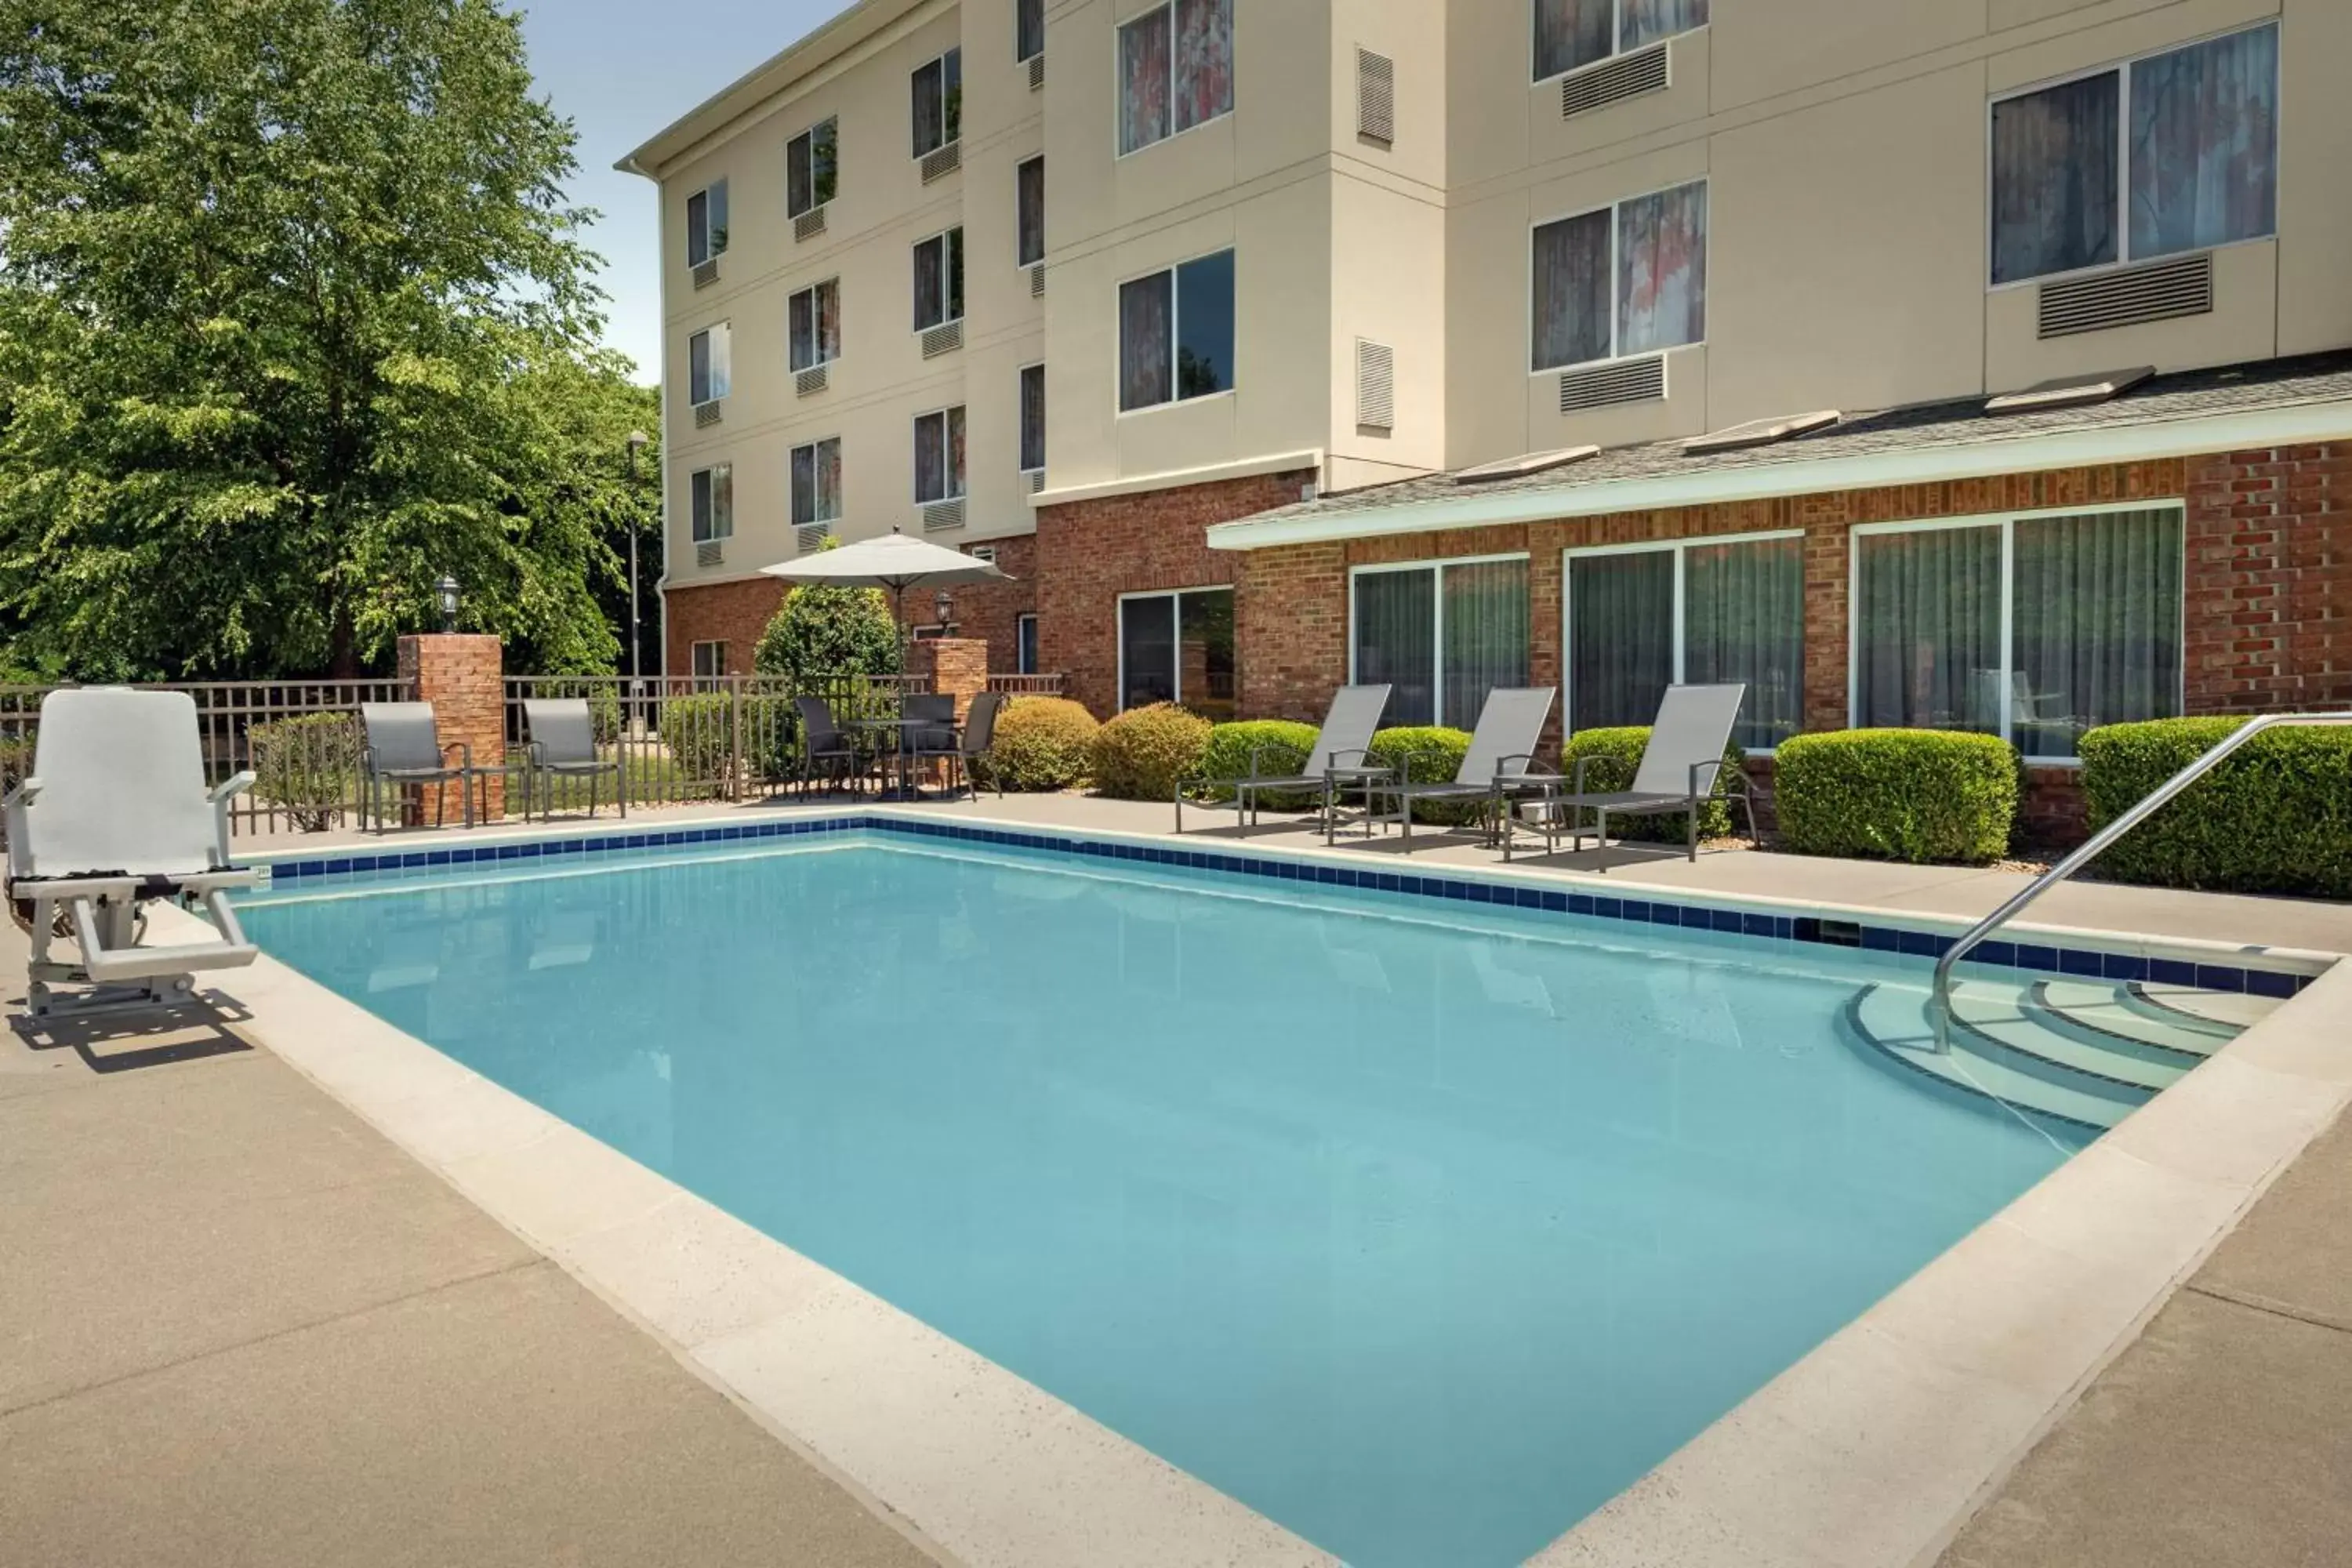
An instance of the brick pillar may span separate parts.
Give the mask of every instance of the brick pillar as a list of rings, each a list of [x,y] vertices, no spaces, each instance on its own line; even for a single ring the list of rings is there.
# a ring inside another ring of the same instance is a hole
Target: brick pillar
[[[465,742],[477,766],[496,767],[506,760],[502,646],[498,637],[479,634],[404,635],[398,641],[398,674],[412,689],[416,700],[433,703],[438,740],[445,748]],[[492,773],[481,784],[475,806],[482,819],[496,821],[504,815],[504,775]],[[458,784],[442,785],[444,818],[452,825],[463,820],[464,803]]]
[[[931,692],[954,696],[956,719],[960,724],[967,714],[971,699],[986,689],[988,671],[988,643],[983,639],[958,638],[926,638],[912,644],[908,673],[928,679]]]

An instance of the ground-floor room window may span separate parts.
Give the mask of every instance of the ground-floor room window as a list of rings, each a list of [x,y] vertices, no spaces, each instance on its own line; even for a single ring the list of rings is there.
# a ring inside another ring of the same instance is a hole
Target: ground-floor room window
[[[713,682],[726,675],[728,645],[724,640],[695,641],[691,646],[691,672],[698,685]]]
[[[1229,587],[1126,595],[1119,602],[1119,708],[1124,709],[1172,700],[1216,722],[1233,719],[1236,696],[1234,593]]]
[[[1520,557],[1355,568],[1351,582],[1350,681],[1359,684],[1388,683],[1393,687],[1383,721],[1391,726],[1438,724],[1473,729],[1489,690],[1527,684],[1529,655],[1528,560]]]
[[[1017,672],[1024,676],[1039,673],[1038,639],[1038,617],[1033,613],[1019,616],[1015,622]]]
[[[2101,724],[2176,716],[2182,709],[2184,514],[2178,503],[2106,510],[1863,527],[1854,531],[1853,602],[1853,722],[1858,726],[1906,725],[1980,731],[2011,739],[2031,759],[2072,760],[2083,731]]]
[[[1742,682],[1748,687],[1733,738],[1744,750],[1769,750],[1802,726],[1804,607],[1801,534],[1790,533],[1569,551],[1566,561],[1566,634],[1570,729],[1651,724],[1667,685]]]

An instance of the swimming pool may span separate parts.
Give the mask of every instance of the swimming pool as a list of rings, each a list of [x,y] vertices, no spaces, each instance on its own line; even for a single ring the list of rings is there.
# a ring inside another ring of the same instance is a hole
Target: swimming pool
[[[931,1324],[1356,1565],[1513,1563],[1539,1548],[2063,1161],[2088,1134],[1952,1093],[1890,1066],[1844,1027],[1859,987],[1921,985],[1925,963],[1706,931],[910,837],[845,831],[805,839],[645,850],[583,860],[415,868],[394,878],[298,877],[247,908],[247,928],[272,954]]]

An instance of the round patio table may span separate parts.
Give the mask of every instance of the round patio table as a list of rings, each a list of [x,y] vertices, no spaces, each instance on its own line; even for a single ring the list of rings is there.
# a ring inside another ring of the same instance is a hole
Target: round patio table
[[[843,720],[839,727],[845,730],[890,735],[891,752],[897,758],[899,781],[897,790],[886,790],[878,798],[885,800],[907,801],[920,799],[919,792],[913,784],[908,762],[908,736],[913,731],[941,728],[955,729],[954,723],[935,718],[919,719],[885,717]]]

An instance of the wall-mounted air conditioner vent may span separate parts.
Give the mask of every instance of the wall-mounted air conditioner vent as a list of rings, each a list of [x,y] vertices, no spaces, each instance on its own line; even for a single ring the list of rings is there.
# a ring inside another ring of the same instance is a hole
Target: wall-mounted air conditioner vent
[[[1394,61],[1389,57],[1359,47],[1357,51],[1358,86],[1358,135],[1386,145],[1393,144],[1395,130]]]
[[[1602,61],[1566,76],[1561,84],[1561,112],[1564,120],[1669,86],[1668,46],[1663,42],[1653,47]]]
[[[2044,283],[2039,292],[2038,337],[2047,339],[2211,312],[2214,308],[2211,254],[2208,252],[2078,279]]]
[[[961,141],[941,147],[924,156],[920,162],[920,178],[927,184],[934,182],[959,169],[961,165]]]
[[[1559,410],[1564,414],[1601,406],[1659,399],[1665,395],[1665,372],[1663,355],[1620,361],[1560,374]]]
[[[997,551],[994,545],[982,544],[969,547],[968,552],[975,561],[993,564],[997,559]]]
[[[712,258],[694,266],[691,274],[693,287],[698,290],[718,282],[720,275],[719,263],[718,258]]]
[[[804,555],[822,551],[828,531],[822,523],[799,526],[795,531],[796,551]]]
[[[927,504],[923,509],[922,527],[926,533],[961,529],[965,523],[965,502],[962,498]]]
[[[1045,57],[1041,53],[1033,57],[1027,61],[1028,85],[1031,91],[1042,90],[1045,79]]]
[[[926,330],[921,335],[921,355],[926,360],[961,349],[963,345],[963,328],[961,321]]]
[[[1394,419],[1394,357],[1391,346],[1360,339],[1356,340],[1356,386],[1357,423],[1360,427],[1376,429],[1384,433],[1392,429]]]
[[[1032,299],[1044,298],[1045,291],[1045,267],[1041,263],[1031,266],[1029,269],[1029,289]]]
[[[828,206],[820,205],[801,214],[793,220],[793,234],[796,242],[805,242],[826,233]]]
[[[1041,493],[1045,488],[1046,475],[1045,469],[1032,470],[1027,476],[1031,493]]]
[[[829,384],[829,363],[817,365],[799,372],[795,375],[795,389],[797,396],[805,397],[825,391]]]
[[[723,416],[723,400],[714,400],[697,405],[694,410],[695,426],[699,428],[721,423]]]
[[[722,542],[716,541],[698,542],[696,548],[696,560],[698,567],[707,568],[723,564],[724,553]]]

